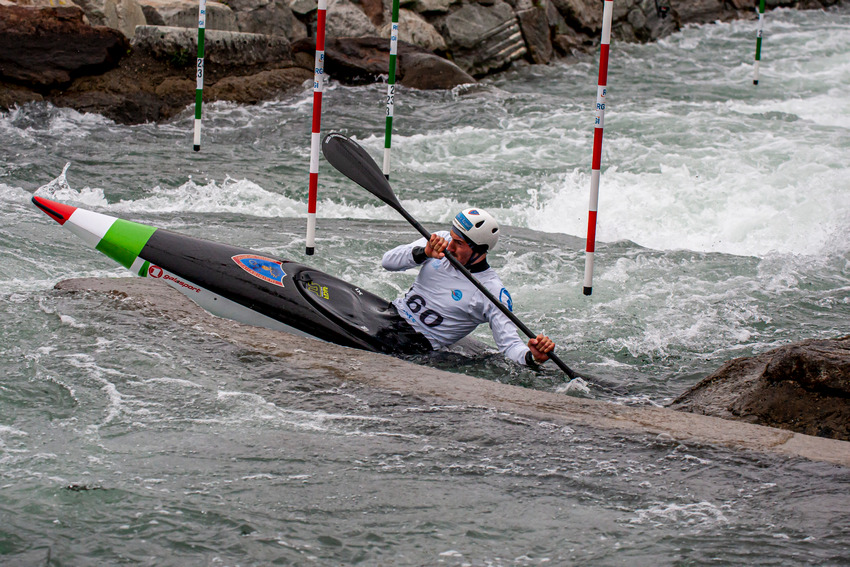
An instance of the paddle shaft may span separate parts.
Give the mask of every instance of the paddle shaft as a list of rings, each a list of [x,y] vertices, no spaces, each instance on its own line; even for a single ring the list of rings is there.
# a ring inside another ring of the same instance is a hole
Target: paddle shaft
[[[454,267],[458,270],[501,311],[521,330],[530,338],[535,338],[538,336],[530,330],[521,320],[500,301],[489,292],[460,262],[460,261],[446,249],[445,256]],[[431,235],[425,228],[402,207],[388,202],[419,232],[428,240]],[[576,376],[575,372],[571,369],[553,352],[550,352],[546,355],[573,380]]]

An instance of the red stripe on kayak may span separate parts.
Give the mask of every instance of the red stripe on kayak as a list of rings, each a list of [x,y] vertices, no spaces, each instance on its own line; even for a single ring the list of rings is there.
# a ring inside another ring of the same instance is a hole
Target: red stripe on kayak
[[[65,223],[78,208],[49,200],[41,197],[33,196],[32,201],[36,206],[61,225]]]

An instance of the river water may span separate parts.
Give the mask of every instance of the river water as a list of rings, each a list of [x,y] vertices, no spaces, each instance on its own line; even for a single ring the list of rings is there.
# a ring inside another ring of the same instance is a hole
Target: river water
[[[300,260],[391,299],[408,287],[413,274],[384,272],[378,262],[385,249],[418,236],[396,213],[320,162],[317,253],[304,257],[312,91],[256,106],[205,105],[202,151],[192,152],[192,107],[169,123],[121,126],[100,117],[35,103],[0,115],[0,282],[0,366],[0,563],[6,565],[681,565],[850,565],[850,471],[836,466],[535,421],[478,407],[448,405],[291,371],[284,362],[168,321],[151,319],[100,295],[64,295],[51,289],[60,279],[130,276],[30,205],[32,192],[115,216]],[[490,260],[512,293],[515,311],[529,327],[550,333],[573,369],[618,385],[616,392],[567,387],[554,365],[538,373],[515,367],[496,354],[476,358],[432,357],[418,363],[521,386],[636,405],[664,405],[731,358],[758,353],[789,342],[847,334],[850,315],[850,11],[774,11],[767,14],[760,86],[752,86],[753,21],[690,27],[653,45],[612,44],[593,296],[581,295],[597,66],[593,55],[569,64],[520,67],[474,86],[441,93],[398,89],[390,180],[405,207],[429,229],[445,228],[458,208],[484,207],[500,219],[507,233]],[[323,131],[340,131],[358,140],[380,161],[383,140],[385,86],[343,87],[331,81],[324,98]],[[474,336],[492,345],[486,325]]]

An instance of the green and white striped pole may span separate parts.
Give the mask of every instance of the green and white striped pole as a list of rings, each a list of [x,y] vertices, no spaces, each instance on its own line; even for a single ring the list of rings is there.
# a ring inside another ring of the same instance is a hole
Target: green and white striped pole
[[[394,103],[394,93],[396,78],[396,67],[398,40],[399,21],[399,0],[393,0],[392,13],[392,24],[390,40],[389,70],[388,73],[388,87],[386,101],[386,116],[385,143],[383,165],[383,174],[389,180],[390,166],[390,155],[393,117]]]
[[[763,31],[763,22],[765,7],[765,0],[760,0],[757,29],[757,37],[754,67],[754,74],[753,85],[759,85],[759,68],[761,56],[761,51]]]
[[[202,103],[204,64],[205,27],[206,7],[206,0],[199,0],[198,40],[197,63],[196,69],[197,73],[196,95],[195,102],[194,139],[194,151],[200,151],[201,127]]]

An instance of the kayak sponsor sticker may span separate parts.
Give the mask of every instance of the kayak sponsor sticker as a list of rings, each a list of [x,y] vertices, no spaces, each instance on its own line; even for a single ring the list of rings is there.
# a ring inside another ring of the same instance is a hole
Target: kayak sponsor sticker
[[[329,288],[312,281],[310,281],[305,285],[305,289],[321,298],[328,300],[330,299],[329,294]]]
[[[500,302],[506,305],[509,311],[513,311],[512,299],[509,293],[506,288],[502,288],[500,292],[499,298]]]
[[[155,265],[151,265],[148,269],[148,274],[151,278],[160,279],[170,282],[188,291],[193,291],[199,294],[202,290],[198,287],[180,279],[166,272],[161,268]]]
[[[461,290],[455,289],[456,290],[452,290],[451,294],[452,298],[456,301],[460,301],[463,295]]]
[[[282,267],[282,262],[280,261],[253,254],[240,254],[232,257],[232,260],[240,267],[252,275],[264,281],[281,287],[285,287],[283,281],[286,274]]]

